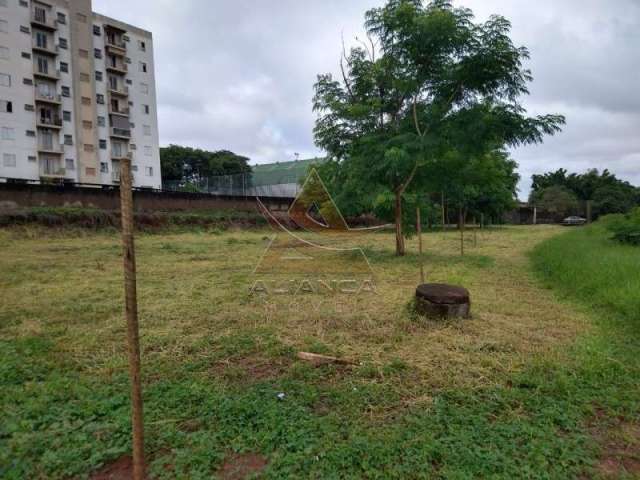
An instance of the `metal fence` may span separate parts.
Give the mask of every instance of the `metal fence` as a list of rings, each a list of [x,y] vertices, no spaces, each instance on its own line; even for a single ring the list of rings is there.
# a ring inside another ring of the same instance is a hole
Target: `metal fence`
[[[163,181],[163,190],[184,192],[205,193],[220,195],[244,196],[248,197],[263,196],[289,198],[295,198],[300,188],[297,183],[282,183],[278,184],[268,183],[259,180],[250,173],[245,173],[241,174],[236,174],[194,179],[188,182],[180,181]]]

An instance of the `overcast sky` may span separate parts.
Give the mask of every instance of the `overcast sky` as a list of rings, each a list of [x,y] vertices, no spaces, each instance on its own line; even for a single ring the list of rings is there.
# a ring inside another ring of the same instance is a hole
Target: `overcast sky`
[[[161,146],[172,143],[210,149],[227,149],[251,158],[253,164],[293,159],[296,151],[302,159],[321,154],[314,145],[312,131],[315,116],[311,110],[312,86],[318,73],[337,71],[341,33],[348,45],[362,32],[363,14],[368,9],[384,2],[375,0],[94,0],[94,10],[153,31]],[[534,80],[525,103],[530,113],[563,113],[568,119],[563,132],[540,145],[515,149],[513,155],[520,165],[522,199],[528,194],[531,174],[561,167],[580,172],[592,167],[608,169],[640,186],[640,0],[466,0],[455,2],[472,8],[479,21],[496,12],[507,17],[513,23],[512,37],[517,44],[529,47]]]

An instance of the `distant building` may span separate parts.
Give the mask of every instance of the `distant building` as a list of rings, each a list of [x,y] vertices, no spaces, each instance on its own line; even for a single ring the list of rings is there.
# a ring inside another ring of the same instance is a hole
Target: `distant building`
[[[0,0],[0,177],[51,182],[73,182],[97,184],[118,184],[120,180],[120,159],[133,158],[134,186],[161,188],[161,179],[152,36],[150,32],[92,12],[91,0]]]

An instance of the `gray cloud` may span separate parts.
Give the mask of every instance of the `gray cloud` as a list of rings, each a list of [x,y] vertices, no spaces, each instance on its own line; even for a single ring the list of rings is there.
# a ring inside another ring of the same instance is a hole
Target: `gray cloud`
[[[154,37],[161,144],[178,143],[213,149],[231,149],[259,163],[291,159],[296,151],[304,157],[321,153],[313,146],[312,130],[315,117],[311,110],[312,86],[318,73],[336,72],[342,33],[347,41],[362,33],[363,13],[370,7],[381,4],[383,0],[268,0],[181,0],[94,0],[94,9],[153,31]],[[546,140],[544,144],[515,149],[512,156],[521,164],[521,196],[527,196],[530,174],[561,167],[580,172],[588,168],[606,168],[640,185],[640,140],[638,136],[640,120],[640,3],[635,0],[537,0],[463,0],[455,2],[472,8],[480,21],[497,12],[512,20],[514,42],[528,47],[532,55],[529,64],[535,78],[526,104],[531,113],[564,113],[568,122],[562,134]]]

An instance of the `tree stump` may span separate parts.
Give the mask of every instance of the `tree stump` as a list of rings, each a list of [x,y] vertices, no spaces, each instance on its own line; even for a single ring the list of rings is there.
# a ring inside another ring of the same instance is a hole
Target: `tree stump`
[[[442,318],[446,319],[455,318],[470,318],[470,295],[468,290],[462,287],[444,284],[422,284],[417,287],[416,292],[416,309],[418,313],[431,318]]]

